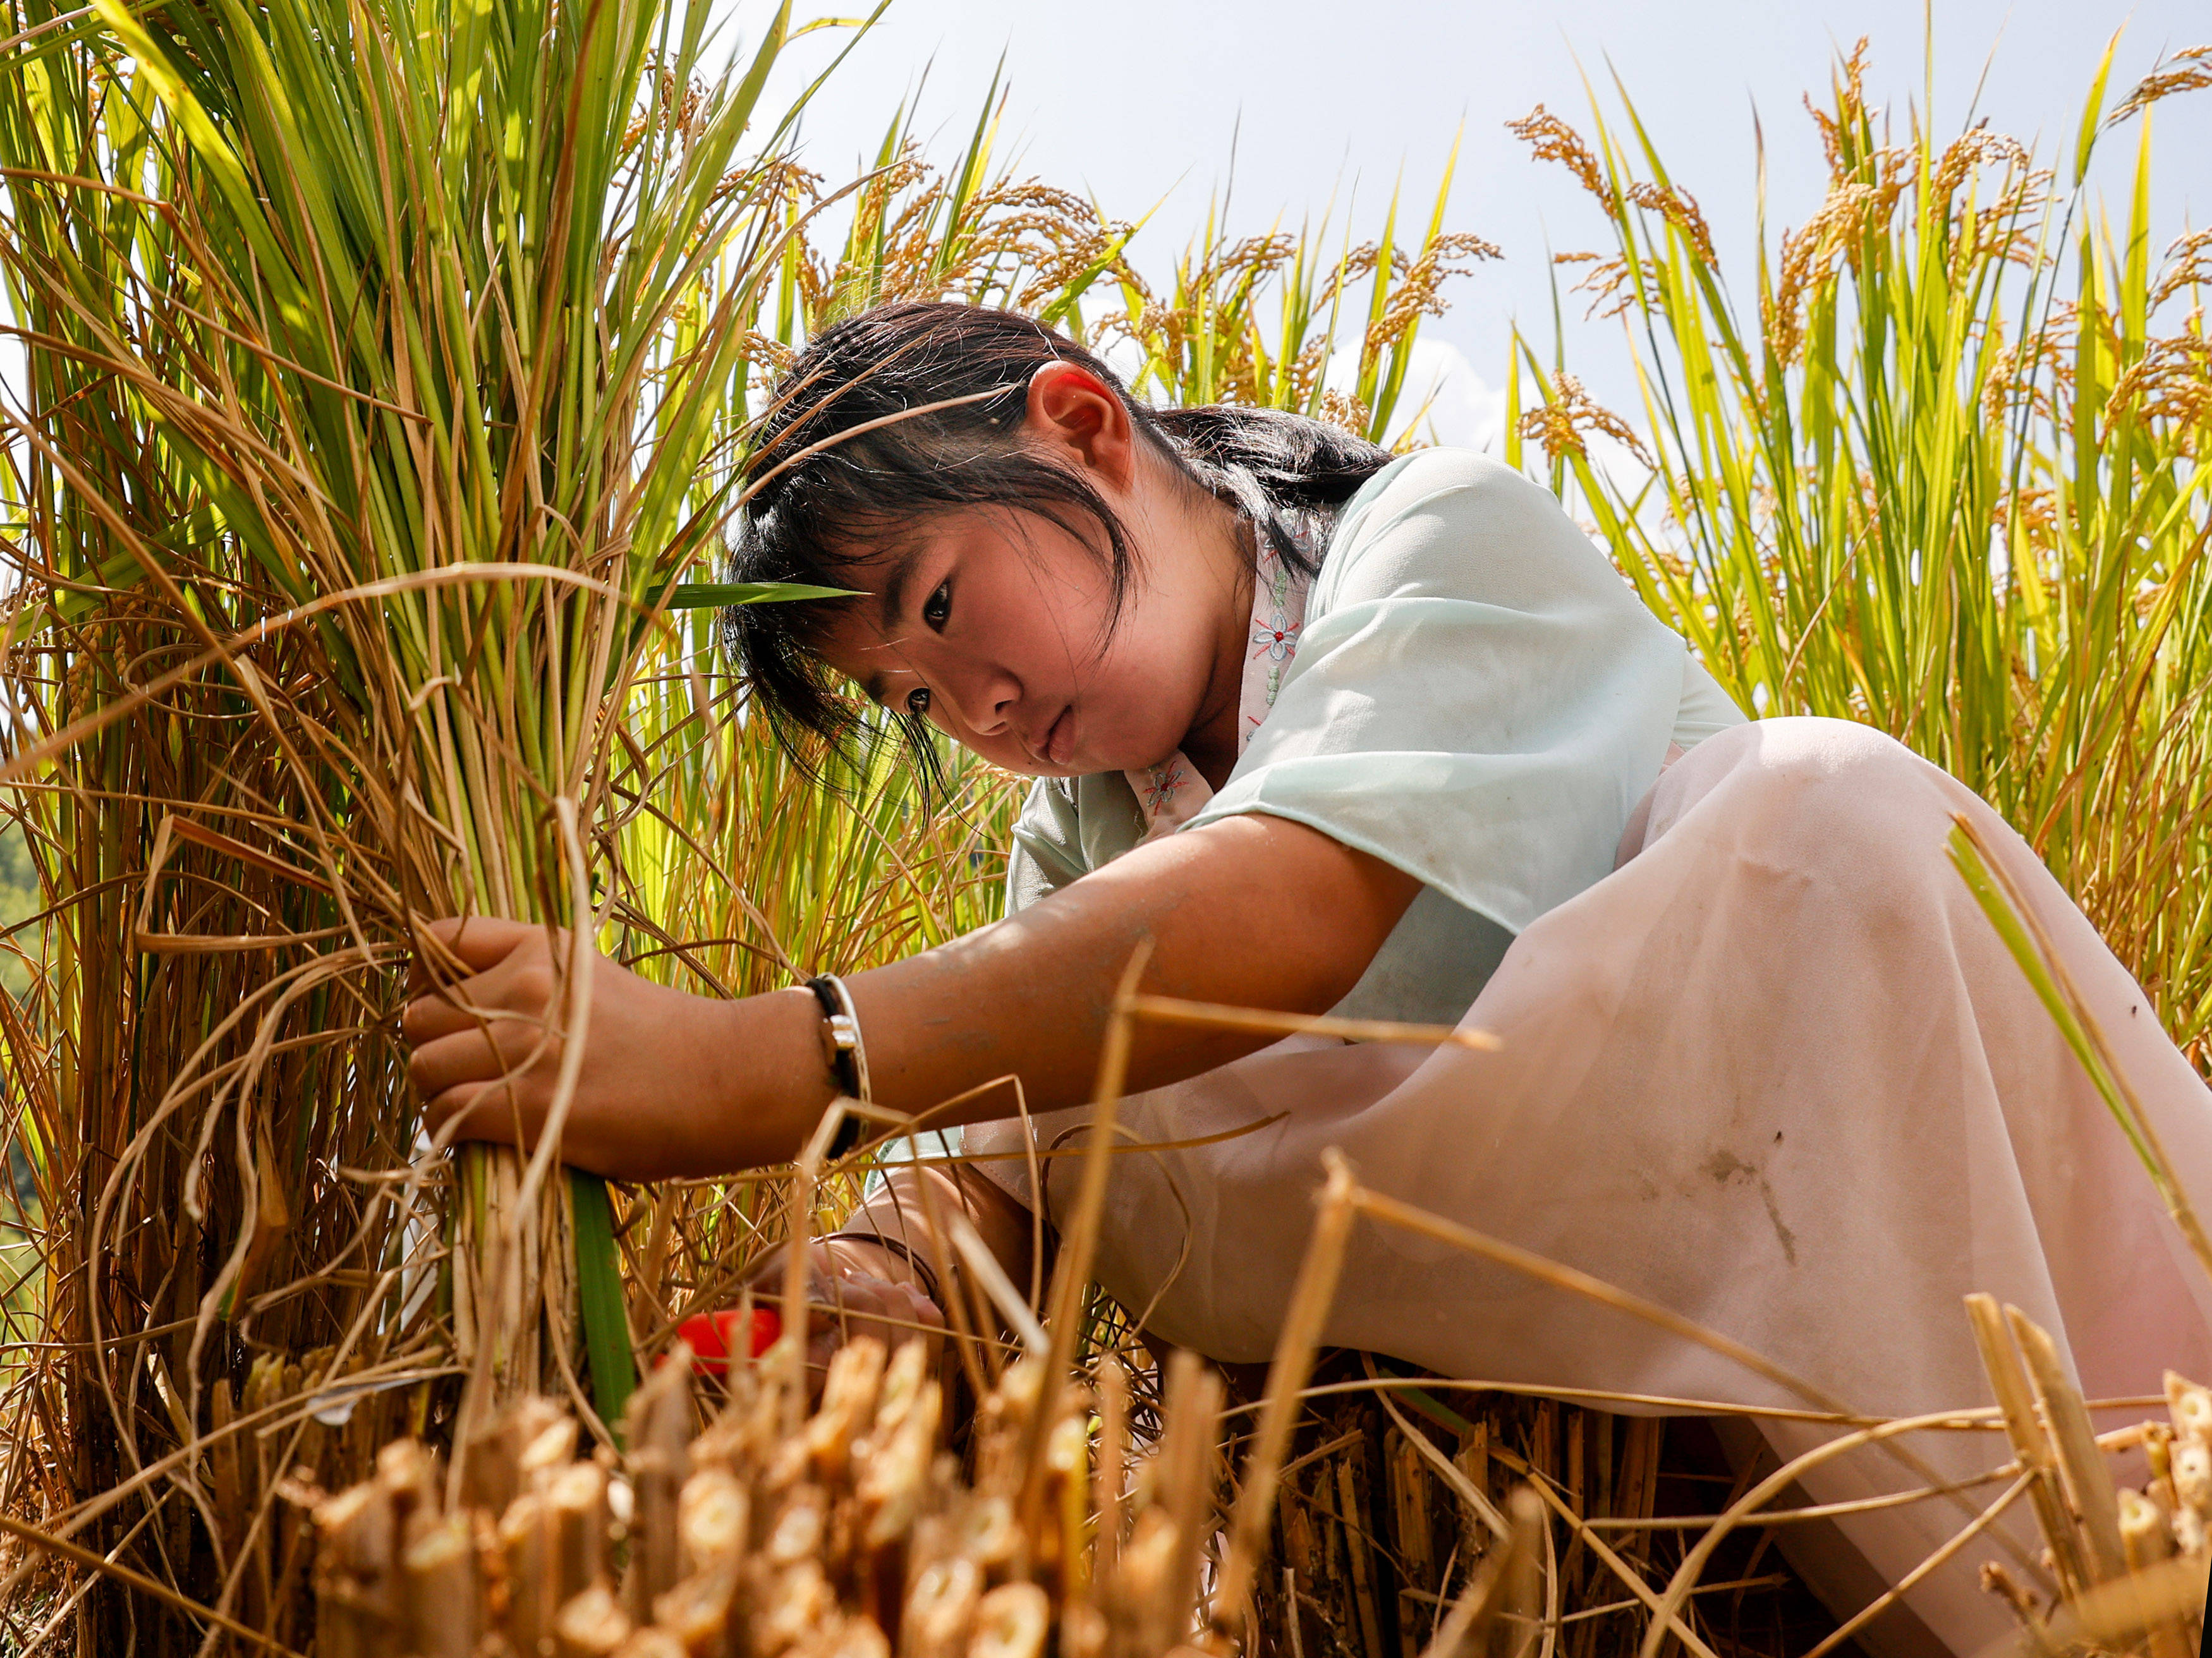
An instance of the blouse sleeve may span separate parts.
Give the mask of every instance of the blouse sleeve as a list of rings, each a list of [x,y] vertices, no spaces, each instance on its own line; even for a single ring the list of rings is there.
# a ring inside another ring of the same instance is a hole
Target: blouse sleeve
[[[1032,786],[1013,824],[1006,873],[1005,914],[1011,915],[1079,877],[1086,867],[1080,862],[1079,825],[1075,804],[1064,780],[1040,777]]]
[[[1134,795],[1122,774],[1117,772],[1073,778],[1041,778],[1034,784],[1014,824],[1007,873],[1006,914],[1012,914],[1129,850],[1140,841],[1146,830]]]
[[[1685,692],[1687,650],[1646,608],[1547,490],[1469,451],[1430,450],[1394,463],[1349,503],[1316,580],[1296,656],[1273,707],[1223,788],[1184,830],[1249,811],[1290,818],[1381,859],[1515,932],[1608,873],[1629,811],[1660,773]]]

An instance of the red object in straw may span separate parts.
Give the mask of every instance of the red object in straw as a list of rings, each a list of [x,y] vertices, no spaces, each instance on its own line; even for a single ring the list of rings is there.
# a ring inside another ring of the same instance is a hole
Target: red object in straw
[[[782,1331],[780,1313],[773,1308],[756,1307],[750,1313],[750,1326],[740,1331],[738,1324],[747,1315],[737,1309],[692,1315],[679,1325],[677,1334],[692,1348],[694,1373],[704,1376],[720,1376],[728,1371],[732,1353],[741,1349],[747,1358],[758,1359],[779,1339]]]

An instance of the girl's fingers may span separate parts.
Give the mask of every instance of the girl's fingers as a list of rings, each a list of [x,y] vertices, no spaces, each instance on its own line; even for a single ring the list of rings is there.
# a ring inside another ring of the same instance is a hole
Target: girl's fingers
[[[504,1074],[506,1067],[499,1062],[498,1051],[477,1029],[460,1031],[415,1047],[408,1060],[409,1077],[424,1100],[433,1100],[461,1085],[485,1082]]]
[[[533,1010],[507,1005],[472,991],[482,981],[471,981],[454,993],[422,997],[409,1004],[402,1017],[402,1035],[410,1044],[419,1048],[454,1035],[504,1027],[509,1031],[519,1026],[537,1033],[545,1028],[545,1009]],[[502,1045],[513,1048],[511,1036]]]
[[[908,1284],[905,1288],[913,1309],[912,1316],[914,1321],[940,1331],[945,1327],[945,1314],[936,1303],[917,1287]]]
[[[526,1118],[519,1124],[511,1090],[497,1083],[476,1083],[449,1089],[428,1100],[425,1108],[425,1126],[434,1136],[447,1131],[447,1125],[460,1118],[458,1128],[447,1135],[448,1140],[478,1139],[509,1146],[526,1153],[534,1148],[534,1125]]]
[[[944,1327],[943,1315],[932,1300],[917,1287],[856,1273],[841,1274],[834,1284],[811,1286],[809,1296],[823,1326],[811,1332],[810,1347],[826,1339],[831,1350],[855,1336],[871,1336],[893,1349],[921,1333],[915,1325],[939,1331]]]
[[[403,1014],[403,1032],[410,1042],[424,1042],[471,1026],[480,1017],[504,1015],[535,1019],[544,1018],[557,993],[554,975],[542,952],[518,950],[507,955],[472,976],[416,997]]]
[[[423,944],[410,963],[410,987],[418,998],[433,998],[472,984],[498,971],[546,963],[564,946],[565,934],[532,925],[493,918],[449,918],[428,923],[418,930]]]
[[[505,1018],[469,1027],[415,1047],[409,1061],[410,1076],[421,1096],[428,1100],[464,1084],[490,1083],[506,1078],[528,1066],[542,1048],[550,1050],[541,1026],[517,1019]]]
[[[945,1327],[942,1312],[926,1293],[915,1285],[878,1280],[870,1283],[866,1306],[854,1306],[848,1296],[848,1310],[855,1315],[856,1333],[872,1334],[892,1349],[921,1334],[915,1326],[939,1331]]]
[[[403,1014],[401,1027],[404,1039],[417,1047],[459,1032],[477,1029],[485,1016],[483,1010],[461,1000],[458,986],[455,990],[422,996],[409,1003]]]
[[[544,937],[544,929],[532,924],[488,917],[447,918],[428,923],[421,931],[436,939],[472,971],[480,973],[494,966],[526,942]]]
[[[811,1251],[805,1294],[809,1307],[807,1361],[811,1388],[819,1391],[834,1353],[852,1339],[871,1336],[892,1350],[915,1339],[939,1343],[945,1320],[934,1302],[917,1286],[840,1266],[817,1241]],[[772,1303],[779,1302],[780,1265],[755,1280],[755,1292]]]

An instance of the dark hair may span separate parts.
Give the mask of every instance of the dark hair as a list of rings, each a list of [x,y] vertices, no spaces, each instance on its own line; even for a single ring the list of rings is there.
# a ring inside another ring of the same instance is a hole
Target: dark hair
[[[825,329],[790,365],[757,433],[746,477],[754,492],[741,521],[732,559],[732,580],[849,586],[853,572],[893,554],[917,520],[936,512],[981,507],[1035,513],[1103,552],[1118,606],[1135,564],[1127,534],[1109,506],[1080,473],[1036,455],[1018,440],[1034,371],[1056,359],[1082,367],[1121,398],[1137,432],[1190,481],[1262,526],[1287,562],[1312,572],[1277,516],[1282,509],[1338,505],[1392,459],[1388,452],[1340,428],[1285,411],[1238,406],[1154,410],[1136,400],[1097,355],[1048,326],[1013,312],[947,303],[900,302],[868,310]],[[842,748],[862,722],[857,700],[840,692],[814,653],[845,599],[741,605],[725,612],[725,635],[757,707],[787,742],[810,736]]]

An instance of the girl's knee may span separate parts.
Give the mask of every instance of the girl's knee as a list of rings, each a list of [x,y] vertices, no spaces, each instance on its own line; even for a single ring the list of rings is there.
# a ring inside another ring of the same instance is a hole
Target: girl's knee
[[[1753,755],[1758,773],[1780,786],[1800,788],[1875,788],[1923,782],[1930,768],[1927,763],[1892,737],[1871,726],[1838,719],[1796,717],[1758,721],[1743,729],[1753,734]]]
[[[1761,757],[1760,784],[1771,811],[1787,819],[1785,834],[1835,877],[1853,870],[1881,891],[1867,896],[1877,904],[1918,886],[1930,867],[1949,878],[1944,851],[1956,811],[1973,799],[1961,786],[1893,738],[1871,727],[1835,720],[1802,719],[1771,722],[1791,729],[1775,732]]]
[[[1953,804],[1942,793],[1942,774],[1889,736],[1872,727],[1844,720],[1817,718],[1779,718],[1748,723],[1709,738],[1691,756],[1716,769],[1715,788],[1725,792],[1731,817],[1759,821],[1778,832],[1836,838],[1841,841],[1894,840],[1923,817],[1932,832],[1946,829]]]

